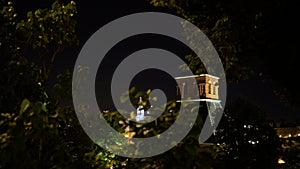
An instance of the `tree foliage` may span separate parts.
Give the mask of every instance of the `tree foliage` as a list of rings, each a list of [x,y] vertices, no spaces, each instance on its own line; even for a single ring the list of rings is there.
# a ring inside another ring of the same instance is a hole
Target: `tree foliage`
[[[191,22],[200,28],[209,38],[218,52],[224,66],[228,81],[235,82],[239,80],[245,79],[251,75],[252,70],[248,67],[249,55],[251,56],[255,49],[252,43],[256,43],[257,37],[261,28],[262,11],[253,7],[254,3],[249,3],[242,4],[235,1],[201,1],[187,0],[189,1],[173,0],[168,1],[160,0],[151,0],[150,3],[159,7],[166,7],[172,9],[175,13]],[[205,72],[205,69],[198,62],[195,57],[187,56],[187,59],[191,68],[196,69],[197,73]]]
[[[187,136],[170,150],[162,154],[149,158],[126,158],[118,157],[114,159],[114,167],[118,168],[151,169],[171,168],[178,169],[186,167],[187,168],[208,168],[212,165],[213,161],[212,155],[210,150],[203,151],[198,141],[199,133],[203,125],[203,121],[200,115],[198,116],[195,123],[188,136]],[[166,105],[162,105],[159,107],[155,107],[151,109],[152,116],[156,112],[163,112],[156,120],[146,124],[130,122],[117,112],[112,112],[104,114],[104,116],[111,126],[124,135],[132,137],[144,138],[156,136],[163,132],[171,126],[177,118],[179,111],[179,106],[175,101],[169,101]],[[148,98],[144,100],[143,104],[148,110],[149,100],[152,104],[157,100],[154,98],[149,98],[149,96],[150,92],[136,91],[136,89],[132,88],[129,93],[124,93],[124,102],[128,102],[131,100],[125,99],[129,95],[134,105],[138,102],[138,97]],[[182,103],[183,111],[179,113],[196,113],[195,104]],[[127,142],[121,143],[130,146]],[[145,149],[151,149],[151,147],[145,147]]]
[[[216,140],[217,142],[216,148],[218,152],[217,159],[224,162],[223,164],[224,168],[275,168],[281,151],[281,143],[275,131],[268,123],[266,119],[266,113],[261,110],[255,103],[245,98],[239,98],[229,104],[228,103],[221,122],[218,127]]]
[[[78,43],[75,30],[76,21],[74,17],[77,13],[75,1],[64,3],[55,1],[50,8],[38,9],[28,12],[27,16],[19,15],[18,11],[14,3],[10,2],[1,2],[0,17],[0,57],[1,61],[0,80],[1,84],[0,89],[1,94],[0,99],[0,168],[83,168],[87,166],[93,167],[87,152],[93,152],[93,145],[83,132],[76,118],[73,108],[65,103],[71,99],[71,73],[67,70],[58,75],[54,84],[49,83],[49,77],[51,73],[53,63],[56,57],[63,57],[59,54],[65,49]]]
[[[71,99],[71,80],[72,74],[68,69],[58,74],[54,84],[49,82],[49,78],[55,58],[62,57],[61,53],[66,49],[78,43],[76,33],[76,18],[77,13],[75,1],[64,3],[60,1],[55,1],[50,8],[32,10],[25,15],[19,14],[13,2],[1,2],[0,13],[0,57],[1,61],[0,80],[0,168],[109,168],[113,167],[118,168],[210,168],[217,159],[222,164],[224,158],[229,161],[235,159],[236,155],[240,153],[240,145],[236,146],[229,138],[234,138],[246,145],[249,140],[244,134],[254,137],[265,147],[256,148],[256,153],[267,149],[267,155],[272,154],[274,147],[267,147],[273,137],[274,132],[261,124],[263,118],[258,118],[251,113],[260,111],[252,105],[237,103],[227,116],[239,121],[259,127],[259,131],[244,132],[244,130],[230,130],[240,128],[242,124],[234,122],[229,124],[224,124],[226,139],[220,140],[233,149],[228,157],[223,157],[222,153],[215,154],[209,150],[205,151],[198,143],[199,132],[204,122],[200,116],[196,119],[196,123],[188,136],[170,151],[152,158],[134,159],[122,158],[104,150],[91,141],[81,128],[74,111],[73,107],[68,104]],[[237,81],[246,77],[249,70],[244,64],[251,53],[243,56],[254,48],[247,40],[253,42],[257,40],[245,35],[245,33],[258,35],[259,26],[262,15],[259,11],[242,11],[248,8],[246,4],[238,11],[230,11],[232,3],[197,1],[167,1],[154,0],[150,2],[156,6],[164,6],[172,8],[180,15],[197,25],[205,32],[215,45],[220,55],[226,71],[230,76],[230,81]],[[135,127],[133,131],[125,131],[130,124],[117,112],[112,112],[104,115],[108,122],[120,133],[135,132],[136,136],[143,137],[151,136],[163,131],[173,123],[179,110],[173,103],[168,103],[166,109],[157,108],[166,112],[159,119],[161,126],[157,126],[152,123],[145,126],[148,132]],[[196,64],[193,56],[187,56],[190,65],[198,73],[203,72],[203,67]],[[130,96],[133,101],[146,93],[135,93]],[[240,19],[234,15],[239,12],[243,12],[245,18]],[[243,149],[242,153],[254,147],[249,146]],[[233,113],[243,111],[244,117]],[[217,151],[225,152],[227,147],[223,147]],[[253,155],[249,162],[253,162],[257,157]],[[272,137],[267,139],[265,138],[269,133]],[[242,160],[249,160],[242,155]],[[268,160],[272,161],[275,154]],[[193,108],[186,111],[193,111]],[[146,107],[150,104],[145,103]]]
[[[279,168],[294,169],[299,168],[300,166],[300,157],[299,153],[300,149],[300,141],[299,137],[296,138],[282,139],[282,146],[283,150],[281,154],[281,159],[285,161],[286,162],[279,167]]]
[[[223,1],[211,0],[148,0],[152,5],[170,9],[180,16],[190,21],[200,28],[210,39],[217,50],[220,56],[226,72],[228,82],[236,82],[245,79],[252,75],[260,76],[264,80],[275,82],[278,86],[274,92],[280,99],[284,103],[291,106],[298,107],[300,99],[296,84],[290,81],[291,76],[296,76],[297,70],[297,56],[296,51],[298,43],[295,39],[290,37],[298,37],[298,28],[292,25],[293,21],[297,19],[295,11],[297,11],[295,2],[288,2],[281,0],[269,0],[265,1],[253,0],[248,0],[241,2],[234,0]],[[190,67],[198,73],[205,72],[203,65],[199,64],[200,61],[191,56],[186,56]]]

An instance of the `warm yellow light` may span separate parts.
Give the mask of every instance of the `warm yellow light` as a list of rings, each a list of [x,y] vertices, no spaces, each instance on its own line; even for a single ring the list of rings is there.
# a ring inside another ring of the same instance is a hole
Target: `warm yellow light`
[[[125,132],[123,135],[127,138],[131,138],[137,133],[135,132]]]
[[[282,136],[283,135],[279,135],[280,139]]]
[[[300,133],[297,135],[300,136]]]
[[[280,158],[278,160],[278,164],[284,164],[286,162]]]
[[[289,134],[289,138],[290,137],[293,135]]]

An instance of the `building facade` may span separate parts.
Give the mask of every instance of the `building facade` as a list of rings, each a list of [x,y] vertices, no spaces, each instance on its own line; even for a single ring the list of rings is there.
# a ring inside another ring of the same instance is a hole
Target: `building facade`
[[[293,127],[283,127],[275,128],[275,130],[277,134],[280,138],[287,138],[296,137],[300,137],[300,126],[297,126]]]
[[[202,74],[200,75],[186,76],[180,77],[176,77],[175,79],[178,85],[177,88],[177,96],[181,96],[181,99],[186,100],[192,100],[199,97],[199,95],[201,99],[213,99],[218,100],[219,98],[218,90],[219,88],[219,82],[218,84],[219,79],[218,77],[207,74]]]
[[[216,122],[216,118],[219,111],[222,108],[221,101],[219,98],[219,78],[215,76],[207,74],[201,74],[199,75],[176,77],[175,79],[178,85],[177,88],[177,94],[178,102],[186,102],[199,103],[200,107],[199,110],[199,114],[201,118],[205,121],[205,119],[209,119],[210,123],[210,129],[213,129],[213,133],[215,134],[217,125]]]

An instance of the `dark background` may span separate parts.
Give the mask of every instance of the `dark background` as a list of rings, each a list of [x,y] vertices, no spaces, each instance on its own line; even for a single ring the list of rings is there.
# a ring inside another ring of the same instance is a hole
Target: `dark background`
[[[265,55],[269,55],[271,59],[267,62],[262,63],[257,56],[252,56],[257,60],[257,64],[253,63],[250,66],[255,70],[256,74],[249,79],[236,84],[228,84],[227,99],[230,101],[239,96],[246,96],[261,106],[265,111],[269,113],[269,119],[274,120],[286,120],[291,121],[296,119],[300,119],[300,112],[299,108],[288,106],[281,103],[278,97],[274,94],[274,90],[278,88],[286,87],[274,80],[274,75],[278,74],[278,78],[282,78],[286,79],[288,86],[292,88],[297,93],[299,94],[297,82],[298,65],[296,60],[289,61],[284,59],[288,55],[298,55],[298,44],[297,40],[299,36],[297,23],[299,19],[297,17],[297,6],[295,2],[286,2],[274,15],[270,15],[266,29],[267,34],[266,37],[277,44],[265,51]],[[168,10],[164,8],[159,8],[151,6],[147,1],[141,0],[120,1],[116,0],[112,1],[77,1],[78,13],[77,17],[78,21],[77,29],[79,38],[79,45],[65,51],[55,62],[53,76],[53,80],[58,72],[67,68],[72,69],[74,65],[81,48],[91,35],[100,28],[111,21],[125,15],[138,12],[155,11],[170,13],[175,14],[172,10]],[[42,8],[51,5],[52,1],[41,1],[34,0],[18,2],[17,3],[23,13],[29,9],[33,10],[38,7]],[[273,75],[273,79],[264,80],[259,76],[259,72],[265,72]],[[103,87],[102,82],[96,82],[98,91],[108,91],[100,89]],[[114,62],[118,60],[117,56],[116,58],[110,58],[110,62]],[[123,58],[125,54],[119,53]],[[262,44],[267,46],[269,44]]]
[[[297,83],[295,77],[297,77],[297,72],[295,63],[291,63],[283,61],[285,59],[285,55],[290,54],[295,54],[296,44],[296,38],[299,33],[296,25],[297,17],[296,19],[297,13],[296,5],[292,2],[288,2],[272,17],[269,21],[269,26],[265,27],[271,36],[266,34],[266,38],[270,38],[271,41],[278,41],[279,46],[274,48],[274,50],[268,50],[266,55],[272,55],[269,65],[262,64],[258,59],[257,64],[251,65],[256,72],[268,72],[273,73],[271,69],[278,69],[278,76],[283,76],[280,78],[285,78],[292,81],[289,83]],[[128,14],[139,12],[152,11],[158,11],[176,14],[173,11],[162,8],[152,7],[147,1],[137,0],[131,1],[113,1],[98,3],[92,3],[80,1],[78,4],[79,19],[78,28],[81,43],[85,42],[91,35],[103,25],[113,20]],[[284,105],[274,93],[275,89],[282,87],[282,85],[271,79],[264,80],[256,74],[247,80],[233,85],[228,84],[227,99],[230,101],[239,96],[246,96],[261,106],[265,111],[269,113],[269,119],[274,120],[284,120],[291,121],[300,118],[300,111],[299,109]],[[146,43],[148,42],[144,41],[142,42]]]

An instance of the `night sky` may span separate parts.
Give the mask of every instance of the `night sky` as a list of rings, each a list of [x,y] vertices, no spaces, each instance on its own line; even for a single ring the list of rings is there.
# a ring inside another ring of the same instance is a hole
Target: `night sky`
[[[138,12],[155,11],[170,13],[173,13],[164,8],[159,8],[149,5],[147,1],[141,0],[119,1],[110,1],[98,1],[98,3],[87,1],[81,1],[77,2],[78,12],[78,24],[77,28],[80,42],[79,46],[70,49],[65,52],[62,57],[58,57],[54,66],[54,74],[65,68],[73,68],[74,65],[81,48],[91,35],[100,28],[107,23],[122,16]],[[278,86],[273,80],[263,81],[259,76],[255,75],[248,80],[239,82],[241,83],[228,86],[227,99],[229,101],[239,96],[246,96],[261,106],[265,111],[269,113],[269,120],[276,120],[283,119],[288,120],[294,120],[300,117],[300,110],[298,109],[288,107],[280,103],[279,98],[274,95],[273,91]],[[288,37],[292,37],[294,32],[298,30],[294,26],[294,22],[296,11],[293,11],[294,7],[287,13],[286,19],[279,19],[278,22],[278,26],[284,24],[293,28],[284,30]],[[26,2],[26,6],[34,8],[34,3]],[[274,36],[278,34],[278,28],[274,28],[274,32]],[[285,64],[286,67],[282,67],[279,69],[284,69],[290,66]],[[45,3],[44,6],[52,3]],[[294,4],[290,4],[291,8]],[[114,62],[114,59],[109,61]],[[278,41],[283,40],[279,38]],[[276,25],[277,23],[272,23]]]

